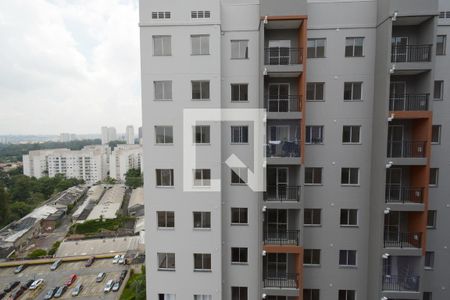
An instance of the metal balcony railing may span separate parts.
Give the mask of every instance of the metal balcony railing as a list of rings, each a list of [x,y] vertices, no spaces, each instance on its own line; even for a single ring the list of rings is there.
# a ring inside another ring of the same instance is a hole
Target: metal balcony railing
[[[401,97],[391,97],[389,101],[389,111],[429,111],[429,94],[406,94]]]
[[[264,287],[267,288],[294,288],[294,289],[298,288],[298,282],[299,274],[297,273],[272,273],[268,272],[270,273],[264,275],[264,281],[263,279]]]
[[[388,203],[423,203],[424,189],[423,187],[412,187],[396,186],[386,185],[386,191],[385,202]]]
[[[295,140],[291,140],[281,141],[277,140],[269,141],[267,147],[266,156],[269,157],[300,157],[300,141],[297,139],[293,139]]]
[[[385,232],[384,239],[384,248],[413,248],[417,249],[421,248],[422,232],[414,232],[402,233],[394,232]]]
[[[418,276],[407,276],[387,275],[383,275],[382,282],[382,289],[385,291],[419,291],[419,283],[420,277]]]
[[[388,144],[387,156],[395,158],[422,158],[426,156],[426,141],[389,141]]]
[[[266,101],[266,108],[268,112],[299,112],[301,109],[301,105],[300,98],[302,98],[298,95],[286,95],[282,96],[267,96],[265,97]]]
[[[289,65],[302,64],[303,57],[302,56],[302,48],[276,47],[271,47],[269,48],[265,48],[265,52],[264,59],[266,65]]]
[[[265,193],[264,196],[265,201],[282,201],[280,202],[288,201],[292,201],[299,202],[300,200],[300,193],[301,187],[299,186],[274,185],[268,185]]]
[[[265,245],[294,245],[298,246],[299,245],[300,231],[298,230],[284,230],[282,231],[264,231],[263,241]]]
[[[432,45],[393,45],[391,55],[391,62],[395,63],[408,62],[431,62],[431,53]]]

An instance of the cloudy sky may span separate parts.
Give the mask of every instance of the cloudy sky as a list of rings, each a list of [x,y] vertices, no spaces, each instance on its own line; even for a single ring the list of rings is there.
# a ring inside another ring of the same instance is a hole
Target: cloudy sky
[[[0,134],[57,134],[61,132],[82,133],[99,133],[102,125],[115,126],[119,132],[124,132],[126,125],[131,124],[137,127],[141,125],[140,98],[139,33],[138,24],[138,0],[0,0]]]

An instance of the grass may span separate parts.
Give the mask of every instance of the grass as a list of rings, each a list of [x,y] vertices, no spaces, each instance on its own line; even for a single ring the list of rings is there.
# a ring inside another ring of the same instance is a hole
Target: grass
[[[145,292],[145,270],[144,268],[144,273],[136,274],[138,273],[132,273],[126,285],[120,298],[120,300],[145,300],[146,295]]]
[[[75,234],[92,234],[99,233],[105,231],[116,231],[124,225],[122,224],[134,218],[124,217],[119,217],[115,219],[105,219],[93,220],[87,221],[81,224],[76,224],[72,225],[70,229],[70,233]]]

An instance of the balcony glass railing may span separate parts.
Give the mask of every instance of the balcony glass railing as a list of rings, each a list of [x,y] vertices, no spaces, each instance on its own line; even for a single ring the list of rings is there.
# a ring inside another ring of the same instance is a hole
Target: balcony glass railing
[[[382,279],[382,289],[385,291],[419,291],[419,281],[420,277],[418,276],[406,276],[388,275],[384,275]]]
[[[298,282],[299,274],[297,273],[278,273],[280,272],[275,273],[269,272],[269,273],[264,275],[264,287],[267,288],[298,288]]]
[[[389,111],[429,111],[429,94],[404,94],[406,95],[395,97],[391,97],[389,101]]]
[[[421,158],[425,157],[426,141],[389,141],[388,143],[387,156],[394,158]]]
[[[393,45],[392,48],[391,58],[391,62],[395,63],[408,62],[431,62],[431,53],[432,45]]]
[[[424,189],[423,187],[410,187],[391,185],[386,185],[386,195],[385,199],[386,203],[423,203]]]
[[[421,232],[385,232],[384,239],[384,248],[414,248],[418,249],[421,248],[422,234]]]
[[[293,65],[302,63],[302,48],[276,47],[271,47],[269,48],[265,48],[265,65]]]
[[[267,188],[265,193],[264,196],[265,201],[292,201],[299,202],[300,200],[300,191],[301,187],[299,186],[289,186],[280,184],[278,185],[267,185]]]
[[[272,140],[268,142],[266,152],[266,156],[269,157],[300,157],[300,142],[297,138],[292,140]]]
[[[268,112],[299,112],[301,107],[300,102],[300,96],[298,95],[270,96],[270,95],[265,97],[266,99],[266,104],[265,108],[266,108]]]
[[[300,231],[298,230],[284,230],[272,231],[268,230],[270,231],[264,231],[264,235],[263,238],[264,244],[269,245],[299,245],[299,241]]]

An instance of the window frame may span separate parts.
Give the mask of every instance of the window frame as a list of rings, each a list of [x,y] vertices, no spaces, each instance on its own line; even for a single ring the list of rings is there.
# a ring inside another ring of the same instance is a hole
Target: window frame
[[[243,39],[233,39],[235,40],[230,40],[231,49],[230,56],[232,60],[248,60],[249,58],[249,40]],[[233,56],[233,43],[237,43],[237,48],[238,52],[236,57]],[[243,49],[241,44],[244,44],[244,48]],[[244,54],[243,56],[241,55]]]
[[[246,207],[231,207],[230,212],[231,212],[230,217],[230,221],[231,225],[249,225],[248,220],[249,222],[248,215],[248,208]],[[237,215],[233,213],[233,210],[238,210],[236,211],[238,218],[238,220],[234,220],[233,216]],[[243,218],[244,214],[246,216]],[[244,220],[241,219],[245,219],[245,223]]]
[[[439,168],[430,168],[430,176],[429,187],[437,187],[439,184]],[[431,173],[434,172],[435,172],[435,174]],[[435,176],[432,176],[433,175]]]
[[[304,185],[309,185],[314,186],[314,185],[318,186],[319,185],[323,185],[323,168],[321,167],[305,167],[305,172]],[[320,170],[320,182],[315,182],[316,176],[315,172],[319,172]],[[311,171],[311,182],[307,182],[307,171]]]
[[[437,145],[441,144],[441,137],[442,125],[438,124],[434,125],[432,125],[432,129],[431,144],[433,145]],[[435,134],[434,129],[437,128],[437,141],[434,141],[433,139]]]
[[[231,247],[231,264],[243,265],[247,265],[248,263],[248,248],[246,247]],[[234,260],[235,256],[235,254],[237,254],[238,260]]]
[[[442,101],[444,98],[444,80],[434,80],[433,87],[433,100],[436,101]],[[438,83],[439,87],[439,97],[436,97],[437,85]]]
[[[357,256],[357,251],[352,249],[340,249],[339,252],[339,267],[350,268],[356,268],[357,266],[358,261]],[[341,262],[342,254],[345,253],[345,264],[342,264]],[[350,260],[352,259],[349,254],[354,254],[354,264],[350,264],[351,262]]]
[[[356,295],[356,291],[354,290],[338,290],[338,300],[351,300],[356,300],[357,296]],[[345,293],[344,298],[342,299],[341,298],[341,293]],[[350,296],[349,294],[350,292]]]
[[[209,211],[193,211],[193,229],[196,230],[211,230],[211,212]],[[196,216],[199,217],[200,217],[199,223],[196,222]],[[198,224],[199,224],[199,226],[195,225]]]
[[[321,264],[321,249],[304,249],[304,258],[303,265],[306,266],[320,266]]]
[[[153,48],[153,56],[156,57],[172,56],[172,50],[171,35],[154,35],[152,36]],[[161,52],[159,55],[156,48],[158,39],[161,39]],[[169,48],[169,51],[167,53],[165,52],[166,48]],[[168,41],[163,39],[167,38],[169,40]],[[167,44],[168,42],[168,45],[164,45]]]
[[[173,187],[174,185],[174,169],[155,169],[156,179],[156,187],[163,187],[161,188]],[[163,181],[164,176],[166,176],[169,175],[169,177],[170,185],[164,185],[162,184],[164,180]],[[159,178],[161,183],[159,186],[158,183],[158,176]],[[164,170],[164,172],[167,172],[168,170],[169,174],[162,174]],[[158,175],[158,170],[160,174]]]
[[[353,209],[344,208],[340,209],[340,227],[358,227],[359,223],[359,213],[358,209]],[[353,219],[351,214],[353,214],[354,212],[355,216],[353,216],[356,221],[353,225],[350,221]],[[346,215],[343,221],[343,213],[347,214]],[[345,223],[345,220],[346,221],[348,222]]]
[[[210,55],[210,35],[208,34],[193,34],[189,37],[191,37],[191,56],[203,56]],[[197,40],[195,39],[199,39],[198,43],[199,43],[198,53],[195,53],[194,50],[194,42]],[[203,39],[206,39],[207,41],[207,48],[205,52],[203,48],[202,50],[203,43]]]
[[[446,55],[447,41],[447,35],[443,34],[442,34],[436,36],[436,56],[444,56]],[[442,38],[442,43],[440,43],[438,42],[439,38]],[[441,44],[442,45],[440,49],[439,44]],[[442,51],[439,51],[440,50]]]
[[[154,95],[154,101],[171,101],[173,100],[173,96],[172,81],[170,80],[156,80],[158,81],[153,81]],[[158,98],[157,95],[157,88],[160,87],[162,88],[162,93],[160,94],[163,94],[162,98]],[[166,92],[170,93],[170,97],[166,97]],[[167,87],[164,85],[166,84],[170,85]],[[165,89],[168,88],[168,90]]]
[[[249,144],[249,126],[247,125],[232,125],[231,127],[230,125],[231,133],[231,144],[234,145],[240,145],[245,144],[243,145]],[[237,132],[234,131],[237,130]]]
[[[307,58],[326,58],[326,45],[327,39],[325,38],[308,38],[307,41]],[[319,41],[323,41],[323,56],[319,56],[318,53],[318,48],[322,48],[316,44]],[[309,49],[314,49],[314,56],[311,56],[309,55],[310,53]],[[309,42],[313,42],[315,46],[311,47],[309,46]]]
[[[175,253],[171,252],[158,252],[157,255],[158,267],[158,271],[175,271],[176,269],[176,260]],[[164,262],[165,262],[165,267],[161,267],[161,263]],[[160,256],[164,256],[166,258],[161,259]],[[173,259],[173,264],[170,263],[171,259]]]
[[[303,300],[320,300],[320,289],[303,289]],[[304,295],[308,293],[310,294],[308,295]]]
[[[427,251],[425,252],[424,261],[424,269],[427,270],[433,270],[434,268],[435,256],[435,252],[433,251]]]
[[[210,125],[194,125],[193,128],[193,143],[196,145],[210,145],[211,143],[211,130]]]
[[[359,186],[360,184],[360,168],[354,167],[342,167],[341,170],[341,183],[340,181],[341,186]],[[356,169],[357,174],[356,179],[357,177],[357,181],[356,183],[352,182],[352,174]],[[344,172],[347,170],[348,173],[346,177],[347,177],[348,183],[344,182],[345,176]]]
[[[193,267],[194,272],[211,272],[212,270],[212,258],[211,253],[193,253],[194,267],[194,269]],[[199,261],[196,261],[196,256],[200,256],[201,258],[201,267],[199,268],[198,269],[196,263]],[[208,266],[208,256],[209,258],[209,269]]]
[[[324,102],[325,100],[325,82],[308,82],[306,85],[306,101],[311,102]],[[313,99],[310,99],[309,96],[311,86],[313,88],[313,92],[314,96]],[[318,98],[318,87],[320,87],[322,91],[322,99]]]
[[[322,214],[321,216],[322,210],[321,208],[305,208],[304,211],[304,226],[307,227],[317,227],[322,226],[321,219],[322,221]],[[311,219],[311,223],[307,223],[306,220],[308,220]],[[309,214],[311,215],[307,217],[307,214]],[[318,223],[317,221],[318,218]]]
[[[345,49],[344,56],[347,57],[364,57],[364,45],[365,37],[361,37],[360,36],[356,37],[346,37],[345,42]],[[361,53],[360,55],[356,55],[356,47],[361,47]],[[351,55],[346,55],[348,54],[347,51],[348,47],[351,47]],[[363,40],[362,41],[361,45],[357,45],[357,41],[359,40]],[[352,41],[351,45],[349,45],[348,41]]]
[[[174,141],[173,132],[173,126],[167,125],[169,126],[163,125],[156,125],[154,126],[155,130],[155,144],[158,145],[172,145],[174,144],[173,139]],[[163,140],[162,142],[158,141],[158,129],[162,129],[163,130],[163,134],[162,135]],[[168,131],[171,131],[171,135],[170,134],[170,132],[168,132],[169,134],[166,134],[167,130]],[[171,142],[167,142],[168,138],[170,141],[170,137],[171,137]]]
[[[344,102],[362,102],[363,100],[363,82],[361,81],[350,81],[348,82],[344,82],[344,94],[343,98]],[[348,100],[346,97],[346,87],[347,85],[351,85],[350,97]],[[360,92],[359,98],[355,98],[355,86],[358,85],[359,85],[359,94]]]
[[[208,80],[192,80],[191,83],[191,93],[192,99],[190,100],[197,101],[207,101],[211,100],[211,92],[210,81]],[[195,87],[198,83],[199,97],[199,98],[194,97],[194,93]],[[205,98],[204,96],[203,94],[205,94]]]
[[[157,226],[158,230],[161,229],[174,229],[175,227],[175,212],[173,211],[157,211]],[[169,214],[173,215],[172,216],[172,226],[169,226]],[[163,215],[162,217],[164,218],[163,224],[160,223],[160,214],[164,214]]]
[[[361,125],[343,125],[342,130],[342,144],[347,145],[354,145],[361,144]],[[358,136],[358,141],[352,141],[355,134],[354,132],[356,128],[358,129],[357,138]],[[347,127],[349,131],[348,132],[349,141],[345,141],[345,131]]]
[[[201,168],[203,169],[193,169],[193,186],[196,187],[210,187],[211,185],[211,169],[205,169]],[[207,176],[209,173],[209,179],[208,176]],[[200,177],[197,176],[200,175]]]
[[[247,181],[248,169],[246,168],[230,168],[231,179],[230,177],[231,186],[232,185],[247,185]],[[238,179],[237,182],[233,179]],[[236,174],[235,175],[235,176],[232,175]],[[244,176],[241,175],[246,175]]]
[[[310,145],[317,145],[324,144],[324,125],[307,125],[305,129],[306,133],[305,134],[305,144]],[[315,135],[312,133],[318,133],[318,137],[316,138],[312,137]],[[317,139],[317,141],[314,140]]]
[[[428,210],[427,213],[427,221],[426,228],[429,229],[436,229],[437,223],[437,210]]]
[[[248,287],[244,286],[232,286],[231,289],[231,300],[248,300]],[[238,298],[234,297],[236,295],[234,290],[237,289]],[[245,292],[245,296],[242,295],[243,291]]]
[[[249,102],[248,92],[248,88],[249,84],[247,83],[232,83],[230,84],[231,88],[231,102],[235,103],[248,102]],[[237,88],[238,94],[238,99],[234,99],[233,97],[234,95],[233,88]],[[244,93],[246,99],[241,99],[241,97]],[[242,88],[245,87],[245,90],[243,94]]]

